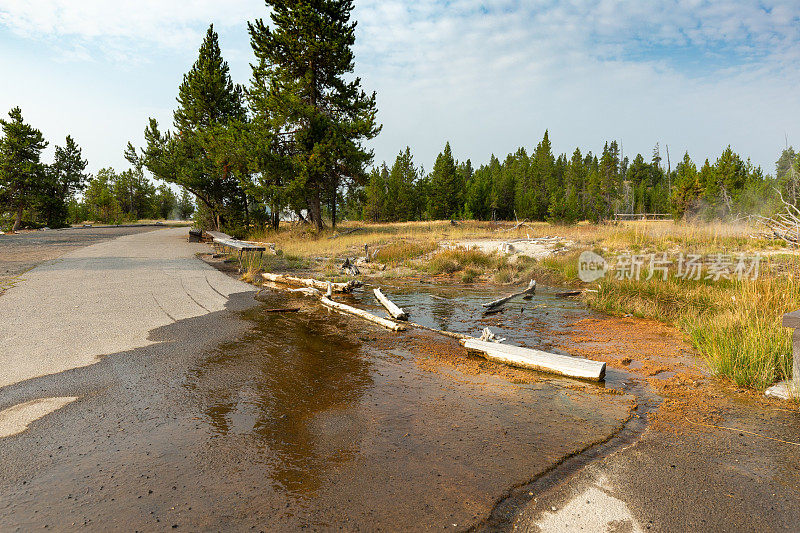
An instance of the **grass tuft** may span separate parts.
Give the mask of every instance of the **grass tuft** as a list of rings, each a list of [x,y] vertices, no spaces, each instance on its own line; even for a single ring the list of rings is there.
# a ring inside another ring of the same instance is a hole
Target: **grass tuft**
[[[438,245],[433,242],[429,242],[422,244],[405,241],[392,243],[379,249],[374,256],[375,261],[391,266],[397,266],[409,260],[417,258],[429,253],[437,249]]]

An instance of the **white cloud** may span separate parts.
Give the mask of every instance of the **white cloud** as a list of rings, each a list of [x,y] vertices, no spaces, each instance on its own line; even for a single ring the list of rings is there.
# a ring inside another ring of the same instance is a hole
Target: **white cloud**
[[[448,138],[459,156],[483,163],[492,152],[501,156],[521,145],[531,148],[549,127],[556,150],[570,152],[577,145],[597,151],[607,139],[620,139],[627,153],[648,153],[656,141],[669,144],[674,160],[687,148],[695,159],[715,157],[728,142],[770,171],[786,132],[800,145],[800,130],[793,117],[800,116],[799,73],[795,67],[800,55],[800,4],[795,0],[564,0],[435,1],[356,0],[357,37],[356,64],[366,90],[377,90],[384,131],[374,144],[378,160],[391,158],[407,144],[427,167]],[[160,68],[135,70],[138,85],[165,87],[148,99],[132,102],[109,95],[100,103],[88,98],[85,120],[119,129],[137,122],[131,109],[159,109],[168,117],[180,76],[198,47],[208,23],[231,30],[234,39],[223,38],[223,51],[240,83],[246,81],[250,57],[244,29],[247,20],[267,15],[263,0],[114,0],[0,0],[0,44],[5,29],[14,35],[44,44],[40,57],[55,50],[61,59],[88,64],[101,58],[120,65],[135,55],[154,62]],[[0,89],[0,99],[37,105],[25,83]],[[105,154],[108,133],[97,134],[97,157],[116,162],[122,154]],[[114,132],[120,141],[138,135],[147,117],[143,115],[135,131]],[[107,76],[107,62],[99,62],[96,78]],[[48,77],[45,65],[26,67]],[[82,83],[97,83],[89,74]],[[91,140],[91,125],[82,124]],[[55,83],[76,83],[71,79],[59,79]]]
[[[0,24],[18,35],[35,38],[52,39],[72,38],[98,45],[111,44],[116,48],[139,48],[143,43],[175,49],[195,48],[205,29],[211,21],[223,26],[238,25],[255,16],[262,16],[265,12],[264,2],[260,0],[189,0],[179,1],[143,0],[0,0]]]
[[[357,49],[358,70],[369,89],[377,89],[384,131],[375,144],[378,158],[392,158],[407,143],[427,167],[448,138],[459,157],[485,162],[492,151],[501,156],[519,146],[533,147],[548,127],[557,150],[570,152],[576,145],[598,151],[606,139],[619,138],[627,151],[648,153],[656,142],[669,143],[672,157],[686,149],[696,158],[715,157],[728,142],[770,171],[786,130],[800,134],[790,117],[800,113],[800,102],[795,90],[800,79],[795,67],[800,39],[800,4],[794,1],[754,2],[716,2],[697,0],[591,0],[481,3],[470,0],[443,2],[424,0],[420,2],[358,1],[355,15],[359,22]]]

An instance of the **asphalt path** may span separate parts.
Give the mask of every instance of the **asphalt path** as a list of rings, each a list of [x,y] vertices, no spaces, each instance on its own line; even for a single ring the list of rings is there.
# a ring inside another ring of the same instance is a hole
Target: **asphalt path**
[[[152,231],[164,225],[138,225],[100,226],[66,228],[55,230],[40,230],[22,231],[15,234],[0,234],[0,290],[5,282],[9,282],[45,261],[54,259],[74,250],[122,236]]]
[[[128,235],[71,251],[56,259],[47,261],[24,274],[24,280],[0,296],[0,368],[0,387],[37,377],[95,363],[104,355],[145,346],[152,343],[148,336],[151,330],[180,320],[223,310],[230,294],[253,290],[251,286],[233,279],[198,260],[195,253],[207,250],[205,245],[187,243],[187,228],[169,228]],[[62,237],[63,232],[51,232]]]

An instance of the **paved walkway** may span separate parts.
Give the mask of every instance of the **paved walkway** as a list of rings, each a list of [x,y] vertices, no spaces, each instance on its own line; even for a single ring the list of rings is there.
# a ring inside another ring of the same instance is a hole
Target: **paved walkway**
[[[223,310],[230,294],[252,290],[251,286],[232,279],[195,258],[196,253],[208,249],[205,245],[187,243],[188,228],[173,228],[126,236],[80,249],[37,267],[24,275],[24,281],[0,296],[0,388],[29,379],[96,363],[101,356],[150,345],[147,332],[172,322]]]

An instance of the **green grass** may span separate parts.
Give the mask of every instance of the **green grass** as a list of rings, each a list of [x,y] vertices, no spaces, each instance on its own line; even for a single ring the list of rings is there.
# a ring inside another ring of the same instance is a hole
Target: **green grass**
[[[627,314],[664,321],[680,328],[701,355],[711,371],[717,375],[729,379],[738,386],[761,390],[780,380],[790,378],[792,361],[791,330],[781,327],[782,314],[800,309],[800,284],[795,275],[797,264],[796,258],[789,260],[776,258],[763,264],[760,276],[755,280],[720,280],[716,282],[708,280],[682,280],[671,277],[665,281],[657,277],[650,280],[620,280],[606,278],[599,283],[598,293],[588,293],[587,302],[595,309],[617,315]]]
[[[422,244],[414,242],[402,241],[386,245],[378,250],[373,258],[376,261],[391,266],[397,266],[402,264],[409,260],[417,258],[429,253],[437,249],[438,245],[434,242],[430,242]]]
[[[458,248],[456,249],[444,250],[433,256],[427,265],[427,271],[433,275],[452,274],[463,270],[468,267],[473,267],[484,271],[493,267],[497,267],[499,258],[495,255],[489,255],[474,249],[468,249]]]

